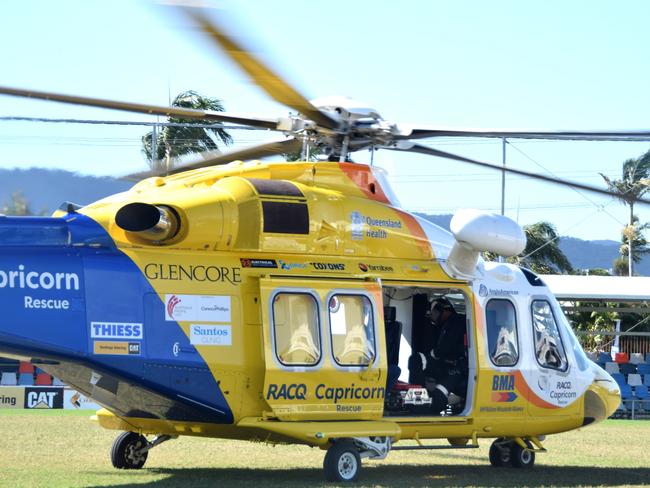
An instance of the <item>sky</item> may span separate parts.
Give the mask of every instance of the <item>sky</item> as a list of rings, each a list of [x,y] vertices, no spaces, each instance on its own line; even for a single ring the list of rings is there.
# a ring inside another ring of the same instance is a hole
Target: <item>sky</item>
[[[365,102],[390,122],[463,128],[574,129],[597,130],[650,129],[650,105],[647,25],[650,3],[643,1],[612,2],[608,1],[419,1],[347,0],[309,1],[287,0],[265,1],[241,0],[217,4],[212,13],[308,99],[339,93]],[[177,93],[190,89],[222,99],[227,110],[270,117],[287,116],[289,109],[273,101],[175,11],[146,0],[78,1],[4,0],[0,7],[0,85],[166,106]],[[139,139],[149,129],[139,126],[60,124],[0,120],[0,168],[39,166],[66,169],[92,175],[123,175],[146,168]],[[378,151],[373,162],[385,168],[404,209],[432,213],[453,213],[456,209],[472,207],[499,213],[501,202],[501,174],[430,156]],[[627,219],[627,208],[614,199],[508,175],[505,194],[506,214],[523,225],[543,220],[553,222],[560,234],[586,239],[620,239],[620,231]],[[506,165],[605,187],[600,173],[620,179],[622,162],[650,150],[650,142],[600,142],[528,141],[512,139],[506,144]],[[14,116],[150,122],[156,119],[149,116],[0,96],[0,117]],[[500,140],[445,139],[423,141],[432,147],[499,164],[503,160]],[[275,132],[232,131],[236,148],[278,136]],[[650,220],[650,206],[638,206],[637,213],[643,223]],[[353,155],[356,161],[368,162],[369,152]]]

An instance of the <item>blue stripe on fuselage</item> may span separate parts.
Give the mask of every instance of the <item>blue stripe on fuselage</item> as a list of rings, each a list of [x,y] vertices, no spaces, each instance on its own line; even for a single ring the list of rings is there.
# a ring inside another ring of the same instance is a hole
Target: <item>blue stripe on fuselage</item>
[[[178,323],[165,321],[163,302],[132,260],[118,249],[103,228],[91,219],[77,213],[61,218],[0,218],[0,302],[3,312],[0,322],[0,350],[23,352],[93,365],[182,403],[184,398],[206,407],[215,422],[233,422],[232,413],[217,383],[203,360],[190,343]]]

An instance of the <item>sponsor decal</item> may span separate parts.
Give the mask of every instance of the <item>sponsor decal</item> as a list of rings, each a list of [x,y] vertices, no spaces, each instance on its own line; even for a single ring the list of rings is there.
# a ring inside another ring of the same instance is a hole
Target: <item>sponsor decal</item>
[[[385,387],[365,387],[357,386],[353,383],[347,387],[331,387],[324,384],[319,384],[314,390],[314,397],[319,400],[328,400],[335,404],[342,400],[383,399],[385,395]],[[266,394],[266,400],[306,400],[311,396],[308,387],[304,384],[269,384]]]
[[[24,388],[20,387],[2,387],[0,390],[0,409],[11,409],[15,408],[20,409],[24,408],[24,404],[25,394]]]
[[[481,297],[485,297],[488,295],[488,291],[487,287],[483,284],[481,284],[479,288],[479,296]]]
[[[93,354],[98,355],[141,355],[141,342],[112,341],[93,341]]]
[[[240,260],[242,267],[247,268],[277,268],[278,266],[276,261],[272,259],[248,259],[242,258]]]
[[[212,266],[198,265],[184,265],[153,263],[147,263],[144,268],[144,273],[147,278],[152,280],[200,282],[224,283],[237,284],[241,283],[241,268],[237,267]]]
[[[305,269],[309,266],[308,265],[304,263],[292,263],[286,262],[282,260],[279,260],[279,262],[281,269],[285,270],[300,269]]]
[[[556,381],[554,387],[550,392],[550,398],[555,401],[560,405],[565,405],[569,403],[569,400],[575,400],[577,397],[577,392],[573,390],[572,381]]]
[[[323,271],[345,271],[345,264],[341,263],[330,263],[314,262],[310,262],[311,266],[316,270]]]
[[[40,388],[26,387],[24,394],[24,407],[27,409],[59,409],[63,408],[63,388]]]
[[[140,323],[128,323],[106,322],[91,322],[91,338],[120,339],[143,339],[143,325]]]
[[[394,268],[392,266],[378,265],[359,263],[359,268],[362,272],[366,272],[370,271],[375,272],[394,272]]]
[[[93,401],[93,400],[74,390],[65,389],[64,392],[64,409],[87,410],[97,410],[102,407]]]
[[[364,231],[364,221],[363,217],[360,213],[355,211],[351,215],[351,226],[350,224],[351,232],[351,236],[352,240],[359,240],[363,239]]]
[[[172,354],[175,356],[173,357],[178,357],[180,352],[180,346],[179,342],[175,342],[172,347]]]
[[[231,296],[180,295],[172,294],[174,295],[166,295],[165,302],[165,319],[168,321],[185,321],[208,322],[231,322]]]
[[[515,392],[515,376],[511,374],[493,375],[491,402],[512,402],[516,400],[518,396]]]
[[[517,290],[497,289],[493,289],[489,288],[487,294],[494,296],[514,296],[519,295],[519,291]],[[480,294],[480,289],[479,292]]]
[[[376,218],[362,215],[360,212],[355,211],[351,213],[350,219],[351,236],[353,240],[361,240],[364,236],[366,237],[378,239],[384,239],[389,235],[385,229],[398,229],[402,228],[402,221],[395,219],[388,219]]]
[[[0,288],[22,289],[43,290],[64,290],[71,291],[80,289],[80,279],[77,273],[59,272],[44,272],[25,269],[24,265],[20,264],[16,270],[4,270],[0,269]]]
[[[208,325],[192,324],[190,327],[190,343],[194,345],[215,346],[232,346],[232,340],[231,325]]]

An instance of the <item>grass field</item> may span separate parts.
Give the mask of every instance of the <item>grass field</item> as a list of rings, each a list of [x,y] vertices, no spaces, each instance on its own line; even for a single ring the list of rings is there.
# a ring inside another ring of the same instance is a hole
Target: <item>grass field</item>
[[[110,447],[117,432],[103,430],[88,420],[91,411],[0,411],[0,487],[52,487],[147,486],[164,488],[174,486],[209,487],[283,487],[326,486],[322,476],[323,451],[296,446],[271,446],[241,442],[191,438],[183,438],[163,444],[151,452],[145,468],[139,471],[113,470],[109,458]],[[548,453],[538,455],[535,468],[531,471],[491,467],[487,459],[490,441],[482,440],[480,449],[468,450],[392,452],[385,461],[365,461],[358,486],[595,486],[650,486],[650,421],[610,421],[580,430],[549,437],[545,442]]]

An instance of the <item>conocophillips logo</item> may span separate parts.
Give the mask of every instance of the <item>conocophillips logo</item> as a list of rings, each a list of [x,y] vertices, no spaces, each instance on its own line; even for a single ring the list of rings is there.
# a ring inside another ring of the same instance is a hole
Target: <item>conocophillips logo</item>
[[[173,318],[174,316],[173,314],[175,309],[177,305],[181,303],[181,299],[175,295],[174,295],[168,300],[167,307],[167,312],[169,316],[169,317]]]

